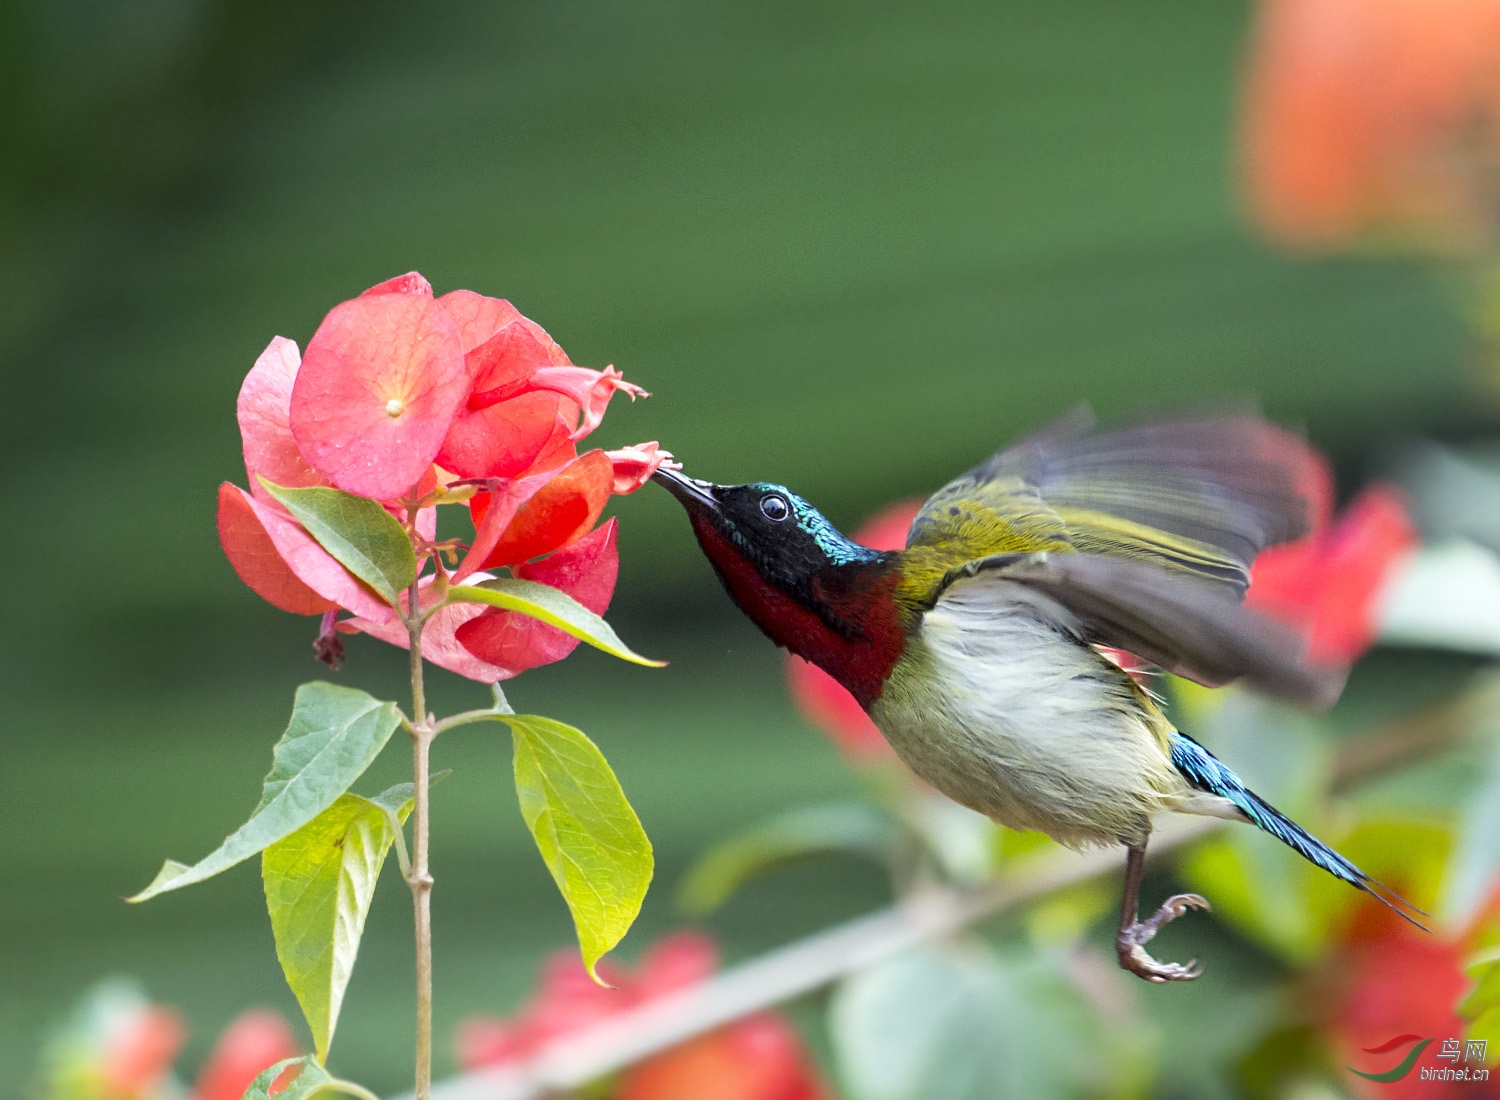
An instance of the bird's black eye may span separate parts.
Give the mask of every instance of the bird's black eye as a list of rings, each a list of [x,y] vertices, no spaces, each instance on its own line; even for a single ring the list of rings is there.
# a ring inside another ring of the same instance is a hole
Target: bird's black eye
[[[776,521],[782,521],[790,515],[790,506],[783,496],[772,493],[763,497],[760,503],[761,512],[769,519]]]

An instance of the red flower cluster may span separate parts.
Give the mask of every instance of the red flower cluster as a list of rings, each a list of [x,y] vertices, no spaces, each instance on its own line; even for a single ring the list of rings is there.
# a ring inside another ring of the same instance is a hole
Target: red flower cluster
[[[1500,3],[1495,0],[1263,0],[1249,61],[1241,140],[1246,195],[1255,220],[1270,236],[1302,246],[1346,245],[1362,232],[1394,233],[1460,246],[1493,233],[1496,216],[1494,179],[1500,164]]]
[[[1394,566],[1417,546],[1417,532],[1399,492],[1389,486],[1375,485],[1365,489],[1333,524],[1326,519],[1331,509],[1325,494],[1320,510],[1322,521],[1303,539],[1264,550],[1253,563],[1251,585],[1246,596],[1246,604],[1307,632],[1309,660],[1330,666],[1347,665],[1366,651],[1376,638],[1379,597]]]
[[[598,1020],[705,979],[717,966],[717,953],[711,941],[697,934],[679,933],[658,941],[632,973],[606,960],[599,965],[600,974],[615,988],[603,988],[591,980],[574,952],[558,952],[545,963],[539,987],[519,1013],[510,1019],[475,1017],[462,1024],[457,1037],[458,1060],[468,1070],[524,1059],[550,1040],[576,1031]],[[827,1095],[794,1030],[780,1015],[764,1013],[738,1021],[631,1067],[612,1082],[606,1095],[612,1100],[821,1100]]]
[[[329,486],[380,502],[412,526],[420,557],[454,549],[436,542],[436,509],[441,504],[467,504],[477,534],[451,578],[423,577],[424,599],[439,602],[442,585],[501,568],[560,588],[597,614],[610,602],[618,567],[613,524],[594,530],[610,494],[634,492],[669,456],[652,442],[618,452],[577,452],[577,443],[598,426],[615,391],[644,396],[611,367],[600,371],[575,366],[545,331],[505,301],[461,289],[435,298],[427,280],[414,273],[387,281],[332,309],[300,357],[293,341],[275,337],[247,376],[238,397],[238,415],[250,492],[226,483],[220,487],[218,524],[221,543],[236,572],[256,593],[283,610],[304,614],[353,613],[337,626],[405,645],[407,636],[387,603],[328,553],[262,486],[260,478],[284,488]],[[444,608],[427,626],[423,652],[437,664],[489,683],[567,655],[578,641],[552,627],[510,612],[469,604]]]

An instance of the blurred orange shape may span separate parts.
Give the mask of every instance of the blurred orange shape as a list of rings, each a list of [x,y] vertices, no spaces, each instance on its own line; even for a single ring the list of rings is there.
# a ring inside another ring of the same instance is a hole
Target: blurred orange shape
[[[1263,0],[1257,16],[1246,73],[1240,138],[1244,190],[1253,221],[1274,240],[1307,247],[1346,246],[1361,234],[1381,233],[1453,248],[1488,235],[1494,226],[1500,163],[1500,0]]]

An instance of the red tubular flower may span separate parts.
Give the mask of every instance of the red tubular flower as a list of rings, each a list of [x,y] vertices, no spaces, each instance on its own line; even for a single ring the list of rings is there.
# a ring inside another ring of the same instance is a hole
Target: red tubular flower
[[[1417,546],[1417,534],[1399,491],[1379,484],[1362,491],[1332,526],[1323,526],[1301,540],[1264,550],[1255,561],[1245,603],[1307,632],[1309,660],[1322,665],[1343,665],[1351,662],[1371,646],[1379,629],[1375,617],[1381,591],[1394,566]]]
[[[509,1019],[473,1018],[460,1026],[457,1041],[459,1061],[467,1070],[503,1064],[531,1055],[550,1039],[575,1032],[598,1020],[705,979],[716,967],[717,953],[711,941],[694,933],[679,933],[657,942],[633,971],[601,963],[601,970],[614,989],[604,989],[590,980],[575,953],[557,953],[545,963],[539,987],[517,1015]],[[732,1024],[629,1068],[615,1081],[607,1095],[616,1100],[819,1100],[828,1096],[795,1031],[781,1016],[766,1012]]]
[[[786,661],[789,690],[795,703],[809,721],[833,739],[846,756],[853,760],[871,760],[892,754],[883,736],[853,696],[825,671],[793,655],[788,655]],[[911,499],[890,504],[874,514],[850,536],[856,541],[877,550],[895,550],[905,547],[907,533],[922,504],[921,500]]]
[[[200,1070],[194,1088],[194,1100],[239,1100],[256,1076],[279,1061],[296,1056],[299,1052],[288,1023],[279,1013],[263,1009],[247,1011],[233,1021],[220,1037]]]
[[[1266,0],[1260,5],[1248,67],[1241,131],[1243,174],[1248,205],[1257,224],[1272,237],[1304,246],[1347,245],[1362,233],[1381,230],[1458,245],[1494,227],[1493,179],[1500,152],[1500,5],[1493,0]]]

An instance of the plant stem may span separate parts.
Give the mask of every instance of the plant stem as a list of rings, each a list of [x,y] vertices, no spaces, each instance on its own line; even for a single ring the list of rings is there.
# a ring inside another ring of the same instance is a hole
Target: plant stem
[[[429,775],[430,748],[437,731],[425,705],[421,635],[424,621],[420,609],[418,583],[415,579],[409,589],[408,610],[405,620],[408,632],[413,713],[411,729],[414,754],[413,850],[407,877],[413,896],[416,957],[416,1004],[415,1093],[417,1100],[429,1100],[431,1086],[432,1029],[432,950],[430,898],[434,881],[429,868]]]

